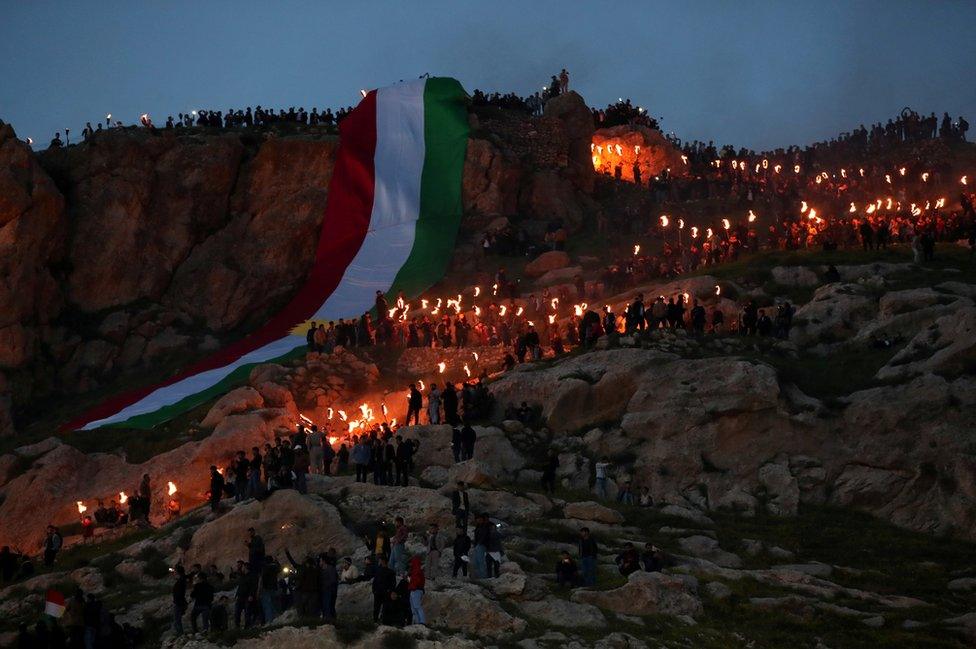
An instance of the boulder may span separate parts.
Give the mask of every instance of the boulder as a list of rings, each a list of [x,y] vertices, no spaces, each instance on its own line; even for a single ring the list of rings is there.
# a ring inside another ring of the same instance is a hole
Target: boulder
[[[586,501],[582,502],[576,502],[567,504],[564,508],[565,517],[587,521],[595,521],[610,524],[620,524],[624,522],[625,518],[622,513],[592,501]]]
[[[523,602],[518,605],[521,611],[528,616],[536,619],[547,625],[558,627],[564,627],[603,628],[607,626],[606,618],[599,608],[590,604],[581,604],[550,596],[543,600]]]
[[[524,269],[525,276],[534,277],[540,277],[551,271],[566,268],[570,263],[570,257],[566,252],[558,250],[544,252],[526,265]]]
[[[770,463],[761,467],[759,471],[759,482],[765,487],[768,498],[766,507],[770,514],[778,516],[796,516],[799,500],[799,489],[797,480],[791,473],[788,467],[782,464]]]
[[[575,590],[571,597],[572,601],[590,604],[618,613],[641,616],[657,614],[674,615],[699,615],[702,611],[702,603],[697,594],[697,581],[691,577],[639,571],[628,576],[627,584],[607,591]]]
[[[594,126],[592,114],[584,99],[576,91],[570,91],[551,98],[545,103],[544,112],[545,117],[558,120],[568,141],[568,159],[567,174],[577,187],[587,192],[591,192],[594,184],[594,172],[590,150],[594,132]]]
[[[352,553],[362,545],[360,539],[344,526],[339,513],[334,506],[316,496],[305,496],[293,490],[279,490],[263,501],[252,501],[239,504],[227,513],[205,523],[195,531],[183,561],[187,565],[193,564],[231,566],[238,558],[247,558],[247,549],[244,544],[248,528],[253,527],[265,542],[266,552],[284,562],[286,548],[299,562],[306,556],[335,548],[340,555]]]
[[[786,286],[801,287],[815,286],[820,283],[818,276],[813,271],[806,267],[802,266],[778,266],[771,269],[773,281],[778,284]]]
[[[201,423],[203,428],[213,428],[230,415],[258,409],[264,407],[264,399],[258,391],[248,386],[244,386],[233,390],[221,397],[211,408]]]
[[[497,602],[486,597],[480,588],[472,584],[459,584],[439,591],[430,591],[425,594],[424,607],[428,624],[487,638],[498,639],[523,631],[526,627],[526,621],[508,614]]]
[[[703,535],[693,535],[693,536],[678,539],[678,544],[683,551],[693,556],[706,559],[721,567],[732,568],[739,568],[742,564],[740,557],[730,552],[725,551],[720,548],[717,540]]]
[[[976,307],[971,306],[958,309],[935,320],[933,324],[921,331],[876,374],[879,380],[902,380],[925,373],[931,373],[952,378],[971,371],[976,364]]]

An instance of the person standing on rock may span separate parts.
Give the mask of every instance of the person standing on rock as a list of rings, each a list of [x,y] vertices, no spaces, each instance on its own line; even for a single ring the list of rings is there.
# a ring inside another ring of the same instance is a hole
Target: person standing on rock
[[[175,580],[172,589],[173,613],[173,631],[176,636],[182,635],[184,631],[182,619],[187,609],[187,603],[186,596],[188,581],[186,576],[184,566],[178,565],[174,568]]]
[[[458,425],[454,425],[452,432],[452,437],[451,446],[454,462],[457,463],[461,461],[462,452],[461,429]]]
[[[312,321],[306,333],[306,339],[308,351],[310,352],[319,351],[316,347],[315,340],[315,334],[317,330],[317,325],[315,321]]]
[[[407,540],[410,529],[406,526],[402,517],[396,517],[394,534],[392,538],[392,546],[390,556],[390,567],[398,574],[406,573],[407,565],[407,560],[405,544]]]
[[[423,400],[422,395],[415,385],[417,384],[411,384],[409,388],[408,405],[408,410],[405,425],[409,427],[412,417],[414,420],[414,424],[419,426],[419,417],[423,404]]]
[[[45,566],[53,566],[56,557],[63,545],[63,539],[57,528],[50,524],[47,528],[47,532],[43,547],[43,558]]]
[[[439,565],[441,557],[442,545],[439,535],[439,527],[437,523],[432,523],[429,528],[425,540],[427,550],[427,554],[425,562],[425,571],[426,577],[432,581],[436,581],[439,573]]]
[[[242,629],[241,617],[245,618],[243,624],[244,628],[250,628],[254,621],[254,607],[257,591],[257,585],[259,577],[256,565],[249,562],[246,567],[246,572],[238,578],[235,594],[234,617],[235,629]]]
[[[440,422],[440,412],[441,394],[435,383],[432,383],[428,395],[428,422],[432,425],[438,425]]]
[[[256,498],[261,497],[263,490],[261,480],[261,471],[263,460],[258,446],[252,447],[252,455],[249,466],[249,477],[248,492],[251,497]]]
[[[393,570],[388,567],[386,557],[379,556],[377,562],[377,568],[372,583],[373,605],[373,621],[378,623],[384,606],[390,599],[390,595],[396,587],[396,576]]]
[[[212,513],[218,513],[220,501],[223,494],[224,486],[225,482],[223,477],[218,470],[217,467],[212,465],[210,468],[210,505]]]
[[[607,474],[610,464],[605,457],[595,464],[595,494],[602,499],[607,499]]]
[[[471,541],[464,527],[459,526],[454,540],[452,546],[453,557],[452,578],[456,578],[459,571],[466,577],[468,576],[468,567],[469,559],[468,554],[471,549]]]
[[[556,473],[559,466],[558,456],[555,449],[549,449],[547,455],[545,464],[542,472],[541,483],[543,488],[547,494],[553,494],[555,489]]]
[[[455,427],[459,422],[458,415],[458,399],[456,390],[451,382],[446,382],[442,395],[442,399],[444,412],[444,422]]]
[[[356,469],[356,482],[367,482],[368,467],[371,459],[371,451],[366,442],[365,436],[356,437],[356,441],[353,447],[351,455]]]
[[[423,608],[423,598],[425,590],[425,575],[421,560],[419,556],[413,556],[409,561],[408,583],[410,608],[413,624],[426,625],[426,620]]]
[[[336,607],[338,591],[339,576],[336,564],[335,552],[334,548],[329,551],[320,555],[320,562],[322,601],[321,605],[323,618],[326,622],[334,624],[337,618]]]
[[[246,457],[244,451],[238,451],[233,464],[234,480],[234,502],[238,503],[244,500],[247,496],[248,475],[250,467],[250,463]]]
[[[492,532],[490,523],[486,515],[481,514],[476,517],[474,533],[474,549],[471,559],[471,575],[472,579],[485,578],[487,575],[487,554],[491,541]]]
[[[598,554],[598,548],[596,540],[592,536],[589,528],[584,527],[580,530],[579,543],[579,548],[580,562],[582,570],[582,585],[589,587],[593,587],[596,583],[596,570]]]
[[[333,461],[337,455],[330,442],[327,435],[328,431],[323,434],[322,451],[322,465],[323,475],[331,475]]]
[[[456,488],[451,494],[452,504],[452,514],[454,515],[457,527],[466,533],[468,521],[468,515],[470,510],[469,499],[464,481],[457,481]]]
[[[568,92],[569,82],[569,74],[565,68],[563,68],[560,73],[558,78],[559,90],[559,94],[564,94]]]
[[[323,473],[323,435],[318,429],[317,425],[313,425],[311,431],[308,436],[309,454],[309,464],[310,472],[314,474],[319,474]]]
[[[247,529],[248,538],[245,542],[248,552],[248,563],[252,566],[263,566],[266,553],[265,545],[261,536],[256,533],[255,529],[252,527]]]
[[[462,454],[462,460],[468,460],[473,459],[474,453],[474,449],[477,436],[475,431],[470,425],[469,421],[465,417],[465,422],[461,432]]]
[[[198,632],[197,619],[202,618],[202,631],[207,632],[210,626],[210,614],[213,603],[214,591],[213,587],[208,583],[205,573],[201,572],[195,576],[195,583],[191,592],[191,599],[195,602],[191,614],[191,628],[194,634]]]
[[[266,556],[263,562],[260,576],[257,587],[257,596],[261,606],[264,624],[267,625],[271,623],[275,616],[275,600],[277,596],[278,586],[278,575],[280,571],[280,567],[272,558]]]
[[[138,494],[143,504],[143,508],[141,514],[141,518],[148,523],[151,503],[151,486],[149,474],[144,474],[138,489]]]
[[[294,449],[295,453],[294,465],[295,481],[295,487],[298,492],[302,494],[307,494],[307,475],[309,467],[309,457],[307,451],[300,445],[296,445]]]

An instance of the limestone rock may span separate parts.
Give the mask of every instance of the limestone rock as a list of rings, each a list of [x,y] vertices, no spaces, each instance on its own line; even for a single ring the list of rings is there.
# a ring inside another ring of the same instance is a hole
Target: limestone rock
[[[569,256],[566,252],[557,250],[551,250],[543,253],[527,264],[524,269],[524,273],[528,276],[533,277],[540,277],[550,271],[565,268],[570,265],[570,260]]]
[[[489,638],[501,638],[523,631],[527,625],[525,621],[509,614],[496,602],[486,597],[476,585],[462,584],[439,591],[432,591],[425,594],[424,607],[428,624]]]
[[[693,578],[638,571],[629,575],[626,585],[607,591],[576,590],[571,597],[574,602],[588,603],[614,612],[640,616],[654,614],[679,615],[696,615],[701,613],[702,605],[697,593],[697,583]]]
[[[567,517],[587,521],[594,521],[611,524],[619,524],[624,522],[625,519],[622,513],[592,501],[587,501],[583,502],[576,502],[567,504],[564,508],[564,513]]]
[[[214,427],[230,415],[258,409],[264,406],[264,399],[258,391],[250,387],[244,386],[233,390],[220,398],[210,409],[201,424],[205,429]]]
[[[576,603],[550,596],[543,600],[520,603],[519,607],[526,615],[541,620],[546,624],[558,627],[604,628],[607,624],[606,616],[594,605]]]
[[[678,543],[682,550],[693,556],[707,559],[720,566],[730,568],[739,568],[742,564],[741,559],[733,553],[722,550],[716,540],[702,534],[678,539]]]
[[[284,562],[284,552],[287,548],[298,561],[308,555],[323,552],[333,546],[340,554],[350,554],[361,545],[361,541],[350,531],[345,528],[335,507],[316,496],[304,496],[293,490],[279,490],[263,501],[253,501],[240,504],[227,513],[204,524],[194,532],[190,546],[184,558],[184,563],[229,565],[238,559],[247,557],[247,549],[244,545],[248,528],[253,527],[264,540],[267,553]]]

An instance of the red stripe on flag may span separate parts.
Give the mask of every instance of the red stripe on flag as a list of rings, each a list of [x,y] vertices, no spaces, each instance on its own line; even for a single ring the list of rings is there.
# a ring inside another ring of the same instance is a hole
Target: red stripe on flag
[[[64,425],[63,430],[76,430],[93,421],[104,419],[133,404],[155,391],[201,372],[225,366],[246,354],[287,335],[293,327],[311,317],[338,285],[346,269],[360,248],[367,232],[371,216],[374,192],[374,156],[376,145],[376,90],[370,92],[340,124],[341,137],[332,176],[314,264],[304,285],[286,307],[255,332],[202,360],[164,382],[128,392],[106,401]]]

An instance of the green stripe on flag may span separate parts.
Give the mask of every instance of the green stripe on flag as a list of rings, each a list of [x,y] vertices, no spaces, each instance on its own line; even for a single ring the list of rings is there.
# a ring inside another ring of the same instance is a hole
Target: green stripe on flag
[[[107,424],[103,428],[129,428],[147,430],[176,417],[183,413],[222,395],[238,385],[246,382],[252,369],[259,365],[267,363],[280,363],[289,361],[305,355],[307,351],[307,345],[303,342],[291,351],[278,357],[259,362],[243,365],[235,369],[220,381],[201,391],[190,395],[177,402],[154,411],[132,417],[124,421]],[[301,340],[296,337],[296,344]]]
[[[452,254],[462,213],[462,177],[469,130],[467,110],[468,95],[457,80],[450,78],[429,78],[425,84],[424,107],[425,158],[421,181],[420,208],[413,247],[406,262],[399,271],[388,294],[391,299],[401,290],[407,295],[418,295],[442,277]]]

